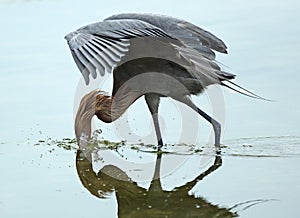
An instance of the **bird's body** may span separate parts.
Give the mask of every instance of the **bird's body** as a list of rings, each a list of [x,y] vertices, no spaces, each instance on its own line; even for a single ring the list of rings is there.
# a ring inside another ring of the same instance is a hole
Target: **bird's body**
[[[90,138],[91,130],[90,123],[92,116],[96,115],[101,120],[105,122],[112,122],[122,115],[133,102],[140,97],[144,96],[153,119],[159,147],[163,145],[157,117],[159,102],[161,97],[170,97],[183,103],[192,108],[212,124],[215,132],[215,144],[218,149],[220,145],[220,124],[193,104],[189,97],[200,93],[208,86],[214,84],[221,84],[234,78],[233,74],[223,72],[215,61],[215,54],[213,50],[223,53],[227,53],[225,44],[214,35],[188,22],[167,16],[146,14],[121,14],[109,17],[102,22],[87,25],[66,36],[73,57],[84,77],[86,84],[88,84],[91,76],[96,79],[97,74],[113,73],[114,82],[112,96],[107,96],[100,91],[94,91],[86,95],[81,101],[75,122],[75,132],[80,144],[80,137]]]
[[[136,79],[135,84],[134,84],[136,89],[142,93],[152,89],[161,91],[160,95],[169,97],[181,95],[192,94],[197,94],[201,93],[204,89],[199,81],[193,77],[191,75],[185,68],[180,65],[165,59],[148,57],[150,58],[141,58],[130,61],[123,64],[115,68],[114,73],[114,82],[112,95],[115,96],[119,88],[127,81],[132,79]],[[176,86],[172,87],[169,80],[159,80],[162,78],[156,78],[155,76],[159,75],[160,73],[162,77],[164,76],[168,76],[176,81],[180,81],[180,84],[184,85],[186,89],[182,90],[176,88]],[[149,72],[153,73],[155,78],[148,77],[147,83],[141,81],[137,76],[140,75],[149,73]],[[180,91],[184,92],[186,93],[180,93]]]

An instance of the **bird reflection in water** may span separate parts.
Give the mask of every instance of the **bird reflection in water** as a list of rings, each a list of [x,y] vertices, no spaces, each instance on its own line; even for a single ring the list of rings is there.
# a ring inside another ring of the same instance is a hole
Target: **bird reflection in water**
[[[227,208],[222,208],[209,202],[204,199],[187,194],[197,183],[216,170],[222,165],[222,161],[221,156],[216,156],[213,164],[204,172],[197,176],[194,180],[186,182],[185,184],[170,191],[163,190],[160,175],[162,155],[172,155],[170,154],[166,154],[158,153],[156,159],[154,175],[148,190],[139,186],[137,182],[133,181],[126,173],[116,166],[110,164],[103,167],[98,173],[94,172],[91,160],[91,154],[86,154],[81,150],[77,150],[76,165],[78,175],[83,185],[90,193],[98,198],[105,198],[115,192],[118,206],[118,217],[237,217],[236,213],[232,212]]]

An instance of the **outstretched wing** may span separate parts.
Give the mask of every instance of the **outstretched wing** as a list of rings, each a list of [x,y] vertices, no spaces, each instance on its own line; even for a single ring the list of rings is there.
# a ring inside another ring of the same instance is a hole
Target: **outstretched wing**
[[[123,13],[125,14],[120,14],[114,15],[105,19],[106,20],[134,19],[140,20],[146,22],[155,26],[163,30],[168,34],[173,37],[179,40],[187,47],[192,48],[198,51],[202,55],[211,60],[215,59],[215,54],[213,50],[223,53],[227,53],[227,48],[224,42],[220,39],[211,33],[201,28],[186,21],[175,18],[169,16],[152,14]]]
[[[145,22],[137,20],[123,19],[125,20],[116,20],[101,22],[85,26],[75,31],[70,33],[65,36],[71,51],[73,57],[85,80],[87,85],[89,82],[89,75],[96,79],[97,73],[103,75],[107,72],[112,72],[113,68],[120,62],[122,58],[129,50],[131,38],[145,37],[147,36],[151,37],[172,38],[159,28]]]

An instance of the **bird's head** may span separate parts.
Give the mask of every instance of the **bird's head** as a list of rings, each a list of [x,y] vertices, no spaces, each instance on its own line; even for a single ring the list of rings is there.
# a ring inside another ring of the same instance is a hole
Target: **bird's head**
[[[87,143],[91,136],[91,122],[94,115],[97,115],[98,118],[104,122],[111,122],[111,113],[110,115],[111,102],[112,100],[110,96],[105,95],[105,93],[98,89],[90,92],[83,97],[80,102],[76,115],[74,127],[75,129],[75,134],[78,141],[80,147],[86,147]]]
[[[92,118],[95,114],[96,97],[101,93],[100,90],[93,90],[87,94],[81,99],[76,115],[74,126],[75,130],[75,134],[78,141],[80,147],[84,144],[86,145],[87,141],[90,139],[91,133],[91,122]]]
[[[92,117],[95,115],[102,121],[106,123],[112,122],[120,117],[125,111],[135,100],[141,96],[141,92],[131,91],[126,87],[118,92],[117,96],[109,96],[104,92],[99,90],[99,89],[91,91],[82,98],[78,108],[75,120],[75,133],[80,147],[86,147],[87,143],[91,136],[91,125]]]

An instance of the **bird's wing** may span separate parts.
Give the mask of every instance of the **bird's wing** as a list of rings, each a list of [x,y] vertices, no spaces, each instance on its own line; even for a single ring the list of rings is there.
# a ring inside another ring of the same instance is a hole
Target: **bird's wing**
[[[190,67],[188,69],[191,75],[201,83],[202,87],[205,87],[214,84],[221,84],[221,81],[234,79],[236,75],[222,71],[222,69],[214,62],[213,61],[203,57],[203,56],[198,53],[195,49],[183,47],[177,45],[173,45],[181,59],[184,59],[188,62]]]
[[[67,41],[73,57],[85,80],[87,85],[89,82],[89,75],[96,79],[97,73],[103,75],[107,72],[112,72],[113,68],[117,65],[129,50],[130,44],[130,40],[133,38],[142,38],[147,36],[151,38],[155,37],[160,38],[172,38],[161,29],[143,21],[126,19],[124,20],[115,20],[96,23],[88,25],[66,35],[65,38]]]
[[[223,53],[227,53],[227,48],[224,42],[220,39],[211,33],[193,24],[186,21],[168,16],[162,15],[147,14],[130,13],[120,14],[114,15],[105,19],[106,20],[132,19],[141,20],[153,25],[163,30],[168,34],[174,38],[179,40],[187,47],[192,48],[196,50],[201,54],[207,58],[213,60],[215,59],[215,54],[213,50]]]

